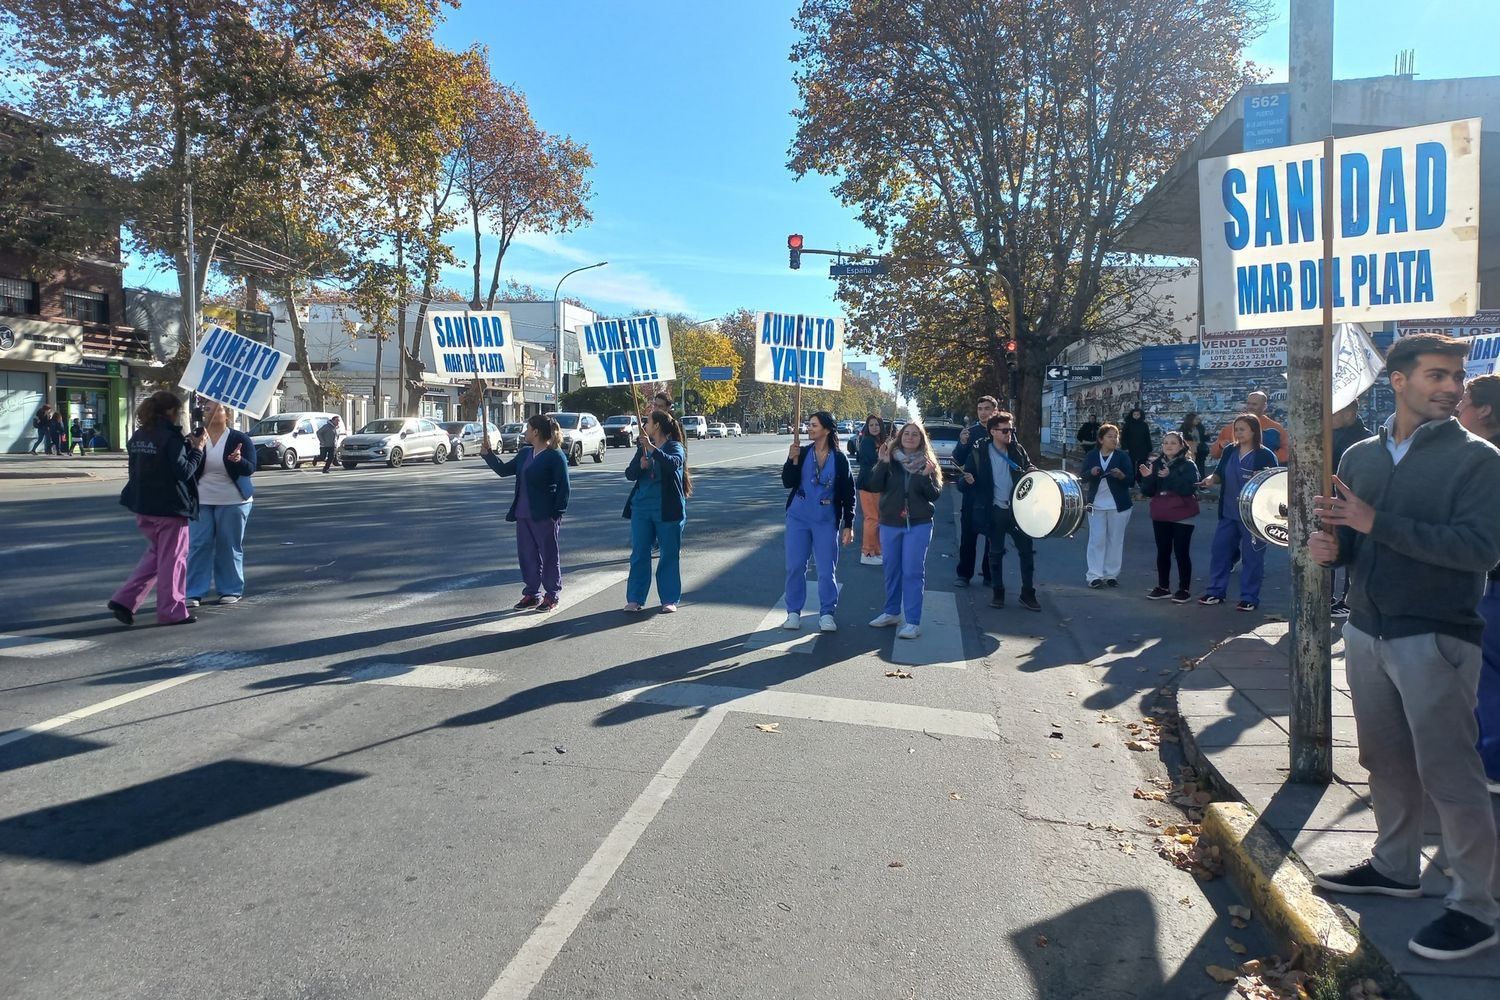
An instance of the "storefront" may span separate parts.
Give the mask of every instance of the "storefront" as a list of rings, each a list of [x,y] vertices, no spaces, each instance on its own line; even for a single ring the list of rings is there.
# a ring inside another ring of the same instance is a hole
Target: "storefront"
[[[119,451],[128,437],[130,423],[127,389],[128,370],[121,362],[86,359],[77,364],[57,365],[54,404],[62,413],[65,425],[70,429],[75,418],[82,429],[85,449],[92,451]]]
[[[76,363],[82,360],[82,327],[3,315],[0,319],[0,451],[11,453],[28,452],[36,440],[31,421],[42,405],[53,400],[55,371],[60,363]]]

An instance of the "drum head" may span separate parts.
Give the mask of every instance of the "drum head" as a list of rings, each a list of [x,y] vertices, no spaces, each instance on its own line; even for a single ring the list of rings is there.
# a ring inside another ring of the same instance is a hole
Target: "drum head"
[[[1062,488],[1046,471],[1030,472],[1022,477],[1015,487],[1013,498],[1014,516],[1018,527],[1026,534],[1034,538],[1046,537],[1057,527],[1062,516],[1064,504]]]
[[[1251,514],[1253,530],[1267,541],[1282,546],[1288,546],[1290,539],[1289,523],[1287,510],[1289,482],[1286,468],[1278,468],[1263,471],[1255,477],[1260,481],[1251,501]]]

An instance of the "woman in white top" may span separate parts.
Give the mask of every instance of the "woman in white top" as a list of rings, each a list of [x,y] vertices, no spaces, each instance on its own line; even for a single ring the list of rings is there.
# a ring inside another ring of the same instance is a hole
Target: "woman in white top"
[[[230,427],[232,411],[217,402],[203,401],[206,458],[199,471],[198,486],[200,513],[189,525],[189,553],[187,573],[187,606],[199,607],[211,589],[217,589],[220,604],[232,604],[240,600],[244,592],[243,559],[243,536],[252,505],[253,488],[251,477],[255,470],[255,448],[247,434]]]
[[[1089,513],[1089,530],[1087,580],[1091,588],[1115,587],[1121,570],[1125,532],[1132,506],[1130,487],[1136,474],[1130,456],[1119,448],[1120,432],[1116,425],[1107,422],[1098,430],[1098,445],[1084,457],[1082,468]]]

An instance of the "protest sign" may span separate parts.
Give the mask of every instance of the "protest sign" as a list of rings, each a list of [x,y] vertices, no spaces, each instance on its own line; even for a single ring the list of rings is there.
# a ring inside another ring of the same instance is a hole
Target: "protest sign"
[[[1373,343],[1367,331],[1360,324],[1340,324],[1335,329],[1332,350],[1333,358],[1331,408],[1335,413],[1346,407],[1374,385],[1384,366],[1384,359]]]
[[[590,386],[616,386],[673,381],[676,375],[667,320],[654,316],[644,316],[627,319],[599,321],[581,326],[576,335],[583,364],[585,383]]]
[[[452,378],[469,379],[495,379],[516,377],[520,369],[519,350],[512,331],[510,317],[506,311],[472,311],[468,312],[432,312],[427,317],[428,333],[438,374]]]
[[[201,339],[178,384],[182,387],[258,419],[263,416],[291,360],[287,354],[216,325]]]
[[[1500,334],[1493,334],[1474,338],[1469,341],[1470,352],[1466,361],[1466,377],[1471,379],[1479,376],[1500,372]]]
[[[768,312],[756,313],[755,381],[837,391],[841,388],[844,327],[843,319]]]
[[[1337,139],[1333,159],[1333,322],[1376,323],[1399,319],[1472,315],[1477,308],[1480,120],[1476,118]],[[1205,159],[1198,163],[1205,323],[1212,330],[1239,331],[1322,324],[1323,227],[1322,222],[1324,144],[1310,143]]]
[[[1263,330],[1240,332],[1210,332],[1200,329],[1199,336],[1200,351],[1198,365],[1201,370],[1224,370],[1274,368],[1285,370],[1287,366],[1287,341],[1284,327]]]

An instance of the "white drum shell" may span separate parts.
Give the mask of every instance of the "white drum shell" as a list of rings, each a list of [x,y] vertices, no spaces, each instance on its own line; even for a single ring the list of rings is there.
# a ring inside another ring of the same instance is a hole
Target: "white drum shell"
[[[1286,511],[1289,497],[1288,469],[1282,467],[1261,470],[1242,487],[1238,500],[1240,518],[1248,530],[1261,541],[1288,548],[1290,539],[1289,523]]]
[[[1081,528],[1085,519],[1085,506],[1083,486],[1079,478],[1065,471],[1039,470],[1025,474],[1015,485],[1012,495],[1012,510],[1018,526],[1022,532],[1033,538],[1069,537]]]

